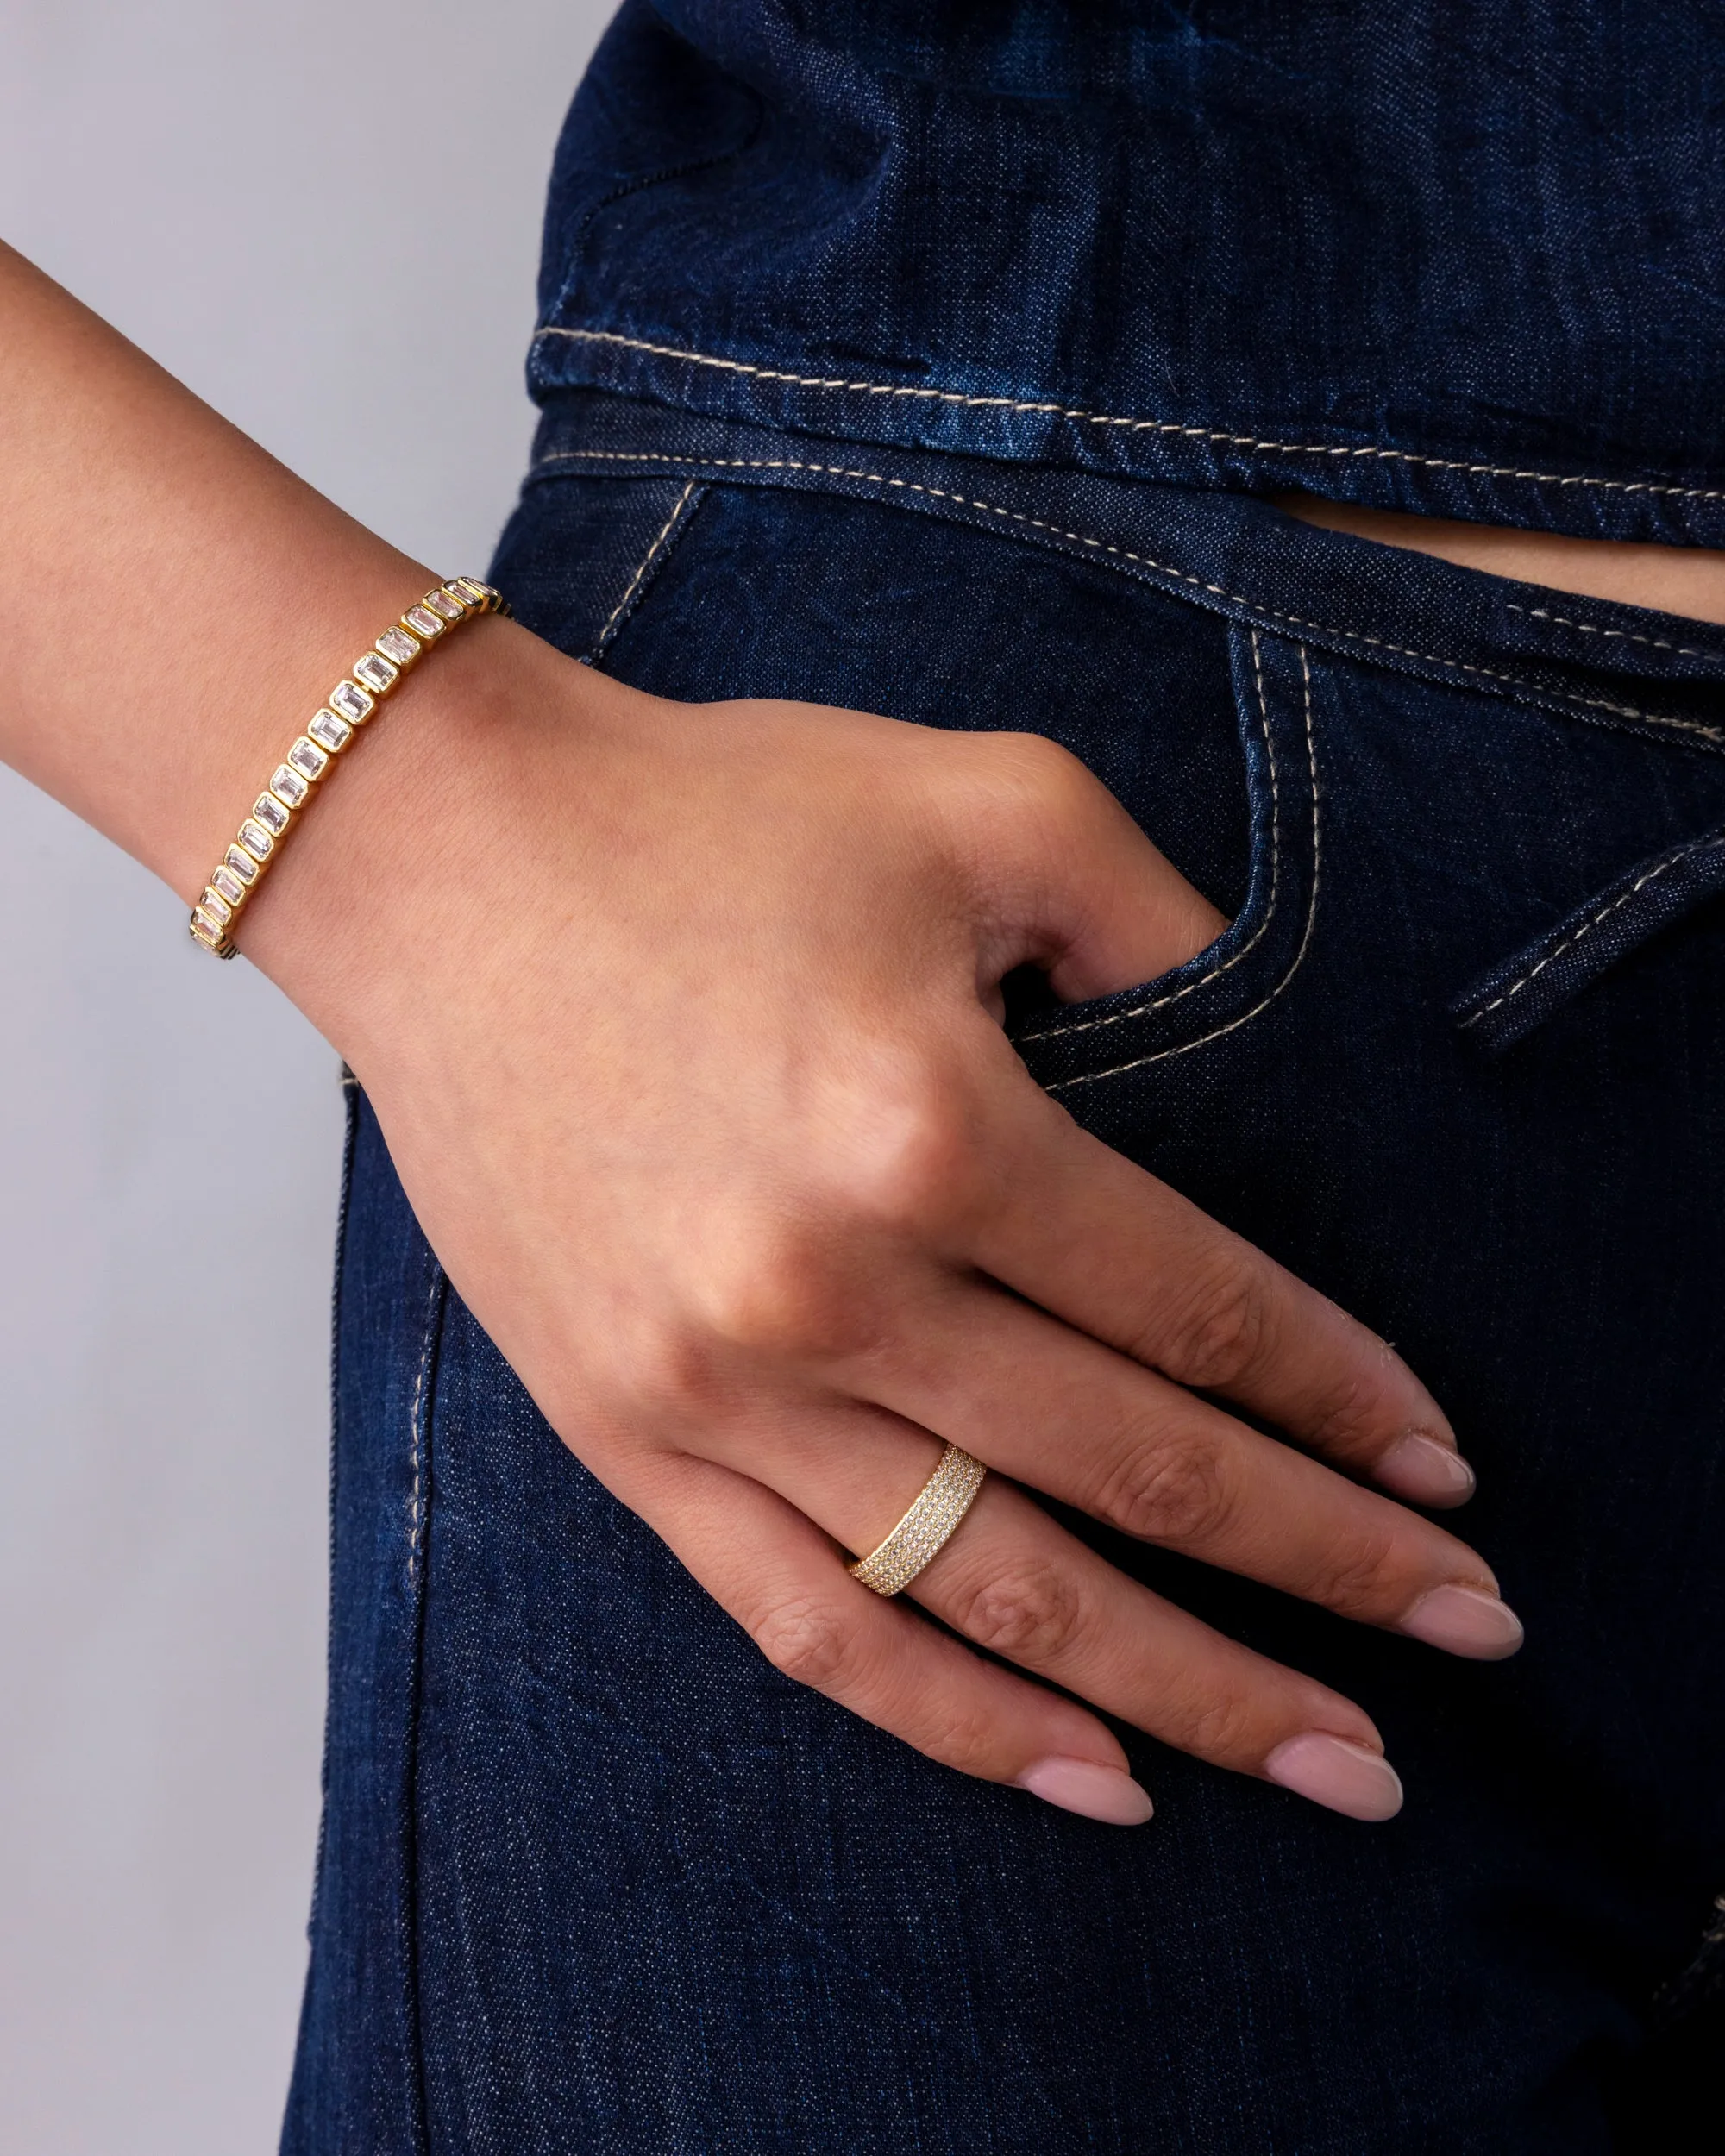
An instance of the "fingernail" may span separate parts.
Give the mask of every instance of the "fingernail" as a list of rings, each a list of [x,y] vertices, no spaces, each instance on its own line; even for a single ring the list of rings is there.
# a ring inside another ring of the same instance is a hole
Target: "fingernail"
[[[1308,1732],[1287,1740],[1276,1747],[1264,1762],[1264,1773],[1272,1781],[1324,1807],[1356,1820],[1377,1822],[1394,1816],[1401,1808],[1404,1796],[1399,1777],[1385,1758],[1353,1743],[1324,1733]]]
[[[1153,1808],[1149,1794],[1128,1774],[1120,1770],[1067,1756],[1051,1756],[1034,1763],[1017,1777],[1017,1785],[1051,1804],[1099,1821],[1122,1826],[1138,1826],[1151,1818]]]
[[[1481,1589],[1449,1583],[1432,1589],[1418,1600],[1396,1626],[1403,1633],[1452,1653],[1477,1659],[1500,1659],[1513,1654],[1523,1642],[1524,1628],[1514,1612],[1499,1598]]]
[[[1477,1483],[1473,1470],[1454,1448],[1423,1433],[1408,1433],[1396,1440],[1379,1458],[1373,1470],[1374,1480],[1395,1495],[1427,1507],[1446,1507],[1460,1504],[1473,1494]]]

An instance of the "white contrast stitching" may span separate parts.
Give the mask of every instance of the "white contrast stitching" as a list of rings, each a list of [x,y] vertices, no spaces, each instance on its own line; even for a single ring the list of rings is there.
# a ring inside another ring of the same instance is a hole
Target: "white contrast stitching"
[[[534,469],[561,461],[692,464],[712,469],[802,471],[895,489],[983,511],[1102,554],[1129,561],[1254,611],[1263,618],[1491,680],[1583,709],[1598,709],[1616,716],[1725,743],[1725,729],[1641,710],[1607,699],[1583,697],[1533,684],[1521,676],[1402,646],[1376,636],[1281,611],[1128,548],[997,505],[889,475],[798,460],[697,457],[674,451],[647,453],[572,450],[549,452],[539,459]]]
[[[1709,501],[1725,499],[1725,491],[1650,482],[1628,482],[1434,457],[1375,445],[1295,444],[1175,423],[1101,414],[1049,401],[1025,401],[1002,396],[981,396],[926,386],[808,376],[599,330],[545,324],[535,338],[560,337],[576,342],[612,346],[767,381],[827,392],[853,392],[878,397],[920,399],[964,407],[1048,415],[1093,426],[1195,439],[1260,453],[1396,461],[1424,468],[1553,485]]]
[[[1313,799],[1312,876],[1307,918],[1300,945],[1286,973],[1274,988],[1251,1010],[1196,1039],[1156,1051],[1109,1069],[1053,1082],[1045,1088],[1051,1094],[1123,1074],[1190,1051],[1221,1037],[1257,1017],[1286,990],[1301,967],[1312,939],[1320,881],[1321,856],[1320,797],[1313,730],[1311,680],[1306,649],[1297,646],[1302,671],[1305,730]]]
[[[410,1511],[407,1576],[411,1587],[416,1580],[421,1514],[422,1462],[421,1410],[425,1391],[436,1328],[436,1315],[442,1285],[442,1275],[434,1268],[425,1319],[425,1328],[410,1411],[411,1483]]]
[[[1175,991],[1126,1011],[1051,1029],[1019,1038],[1016,1044],[1021,1047],[1046,1040],[1077,1034],[1153,1012],[1176,1002],[1225,975],[1245,959],[1269,930],[1278,906],[1280,872],[1280,812],[1278,773],[1263,682],[1259,638],[1255,630],[1251,632],[1253,672],[1269,766],[1271,795],[1271,852],[1269,906],[1263,919],[1250,938],[1232,957]]]
[[[1725,837],[1716,837],[1692,842],[1644,873],[1627,889],[1540,959],[1502,993],[1459,1022],[1460,1030],[1472,1025],[1513,999],[1542,971],[1571,949],[1644,888],[1687,857],[1699,852],[1725,847]]]
[[[1652,648],[1696,659],[1719,661],[1725,654],[1691,648],[1619,629],[1604,627],[1593,624],[1576,621],[1541,608],[1527,609],[1506,600],[1506,610],[1606,639],[1628,640]]]
[[[605,623],[593,648],[593,656],[596,658],[605,650],[617,624],[679,522],[699,482],[690,479],[663,525],[640,562],[624,592]]]

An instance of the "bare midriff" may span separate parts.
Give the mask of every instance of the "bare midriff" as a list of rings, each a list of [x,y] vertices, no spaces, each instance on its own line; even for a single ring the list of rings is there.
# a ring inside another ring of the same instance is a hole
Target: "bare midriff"
[[[1622,603],[1725,626],[1725,552],[1539,534],[1512,528],[1367,509],[1294,492],[1276,498],[1276,506],[1303,522],[1383,544],[1425,553],[1459,566],[1559,592]]]

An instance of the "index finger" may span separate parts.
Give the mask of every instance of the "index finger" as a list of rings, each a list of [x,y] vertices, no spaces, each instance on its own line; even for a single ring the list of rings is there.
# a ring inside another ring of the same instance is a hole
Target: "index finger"
[[[1429,1507],[1457,1506],[1473,1493],[1474,1477],[1436,1401],[1388,1343],[1239,1236],[1214,1221],[1182,1195],[1083,1130],[1028,1080],[1003,1144],[995,1199],[975,1217],[969,1258],[985,1272],[1050,1313],[1184,1386],[1229,1397],[1331,1461],[1369,1477],[1395,1495]]]

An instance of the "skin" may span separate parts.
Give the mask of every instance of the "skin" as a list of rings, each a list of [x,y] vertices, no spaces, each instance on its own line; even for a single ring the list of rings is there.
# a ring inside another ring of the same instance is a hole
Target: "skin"
[[[1225,925],[1080,764],[1037,736],[944,734],[875,717],[762,700],[693,707],[643,695],[571,661],[515,624],[489,619],[450,638],[353,747],[242,918],[239,942],[357,1071],[437,1257],[566,1444],[658,1533],[779,1668],[950,1766],[1122,1824],[1149,1815],[1107,1715],[1233,1771],[1277,1780],[1358,1817],[1387,1817],[1400,1798],[1373,1724],[1354,1702],[1224,1638],[1128,1579],[1054,1522],[1034,1494],[1366,1622],[1482,1658],[1513,1651],[1521,1634],[1478,1555],[1411,1506],[1460,1502],[1472,1485],[1438,1404],[1381,1339],[1078,1126],[1032,1082],[998,1026],[1001,976],[1031,962],[1073,1000],[1146,980],[1205,947]],[[7,542],[7,636],[0,644],[0,755],[192,900],[242,810],[344,661],[437,580],[303,485],[17,256],[0,248],[0,529]],[[903,1599],[888,1603],[848,1577],[845,1554],[872,1549],[931,1471],[947,1438],[994,1468],[963,1526]],[[1273,1423],[1289,1442],[1261,1436],[1219,1401]]]

